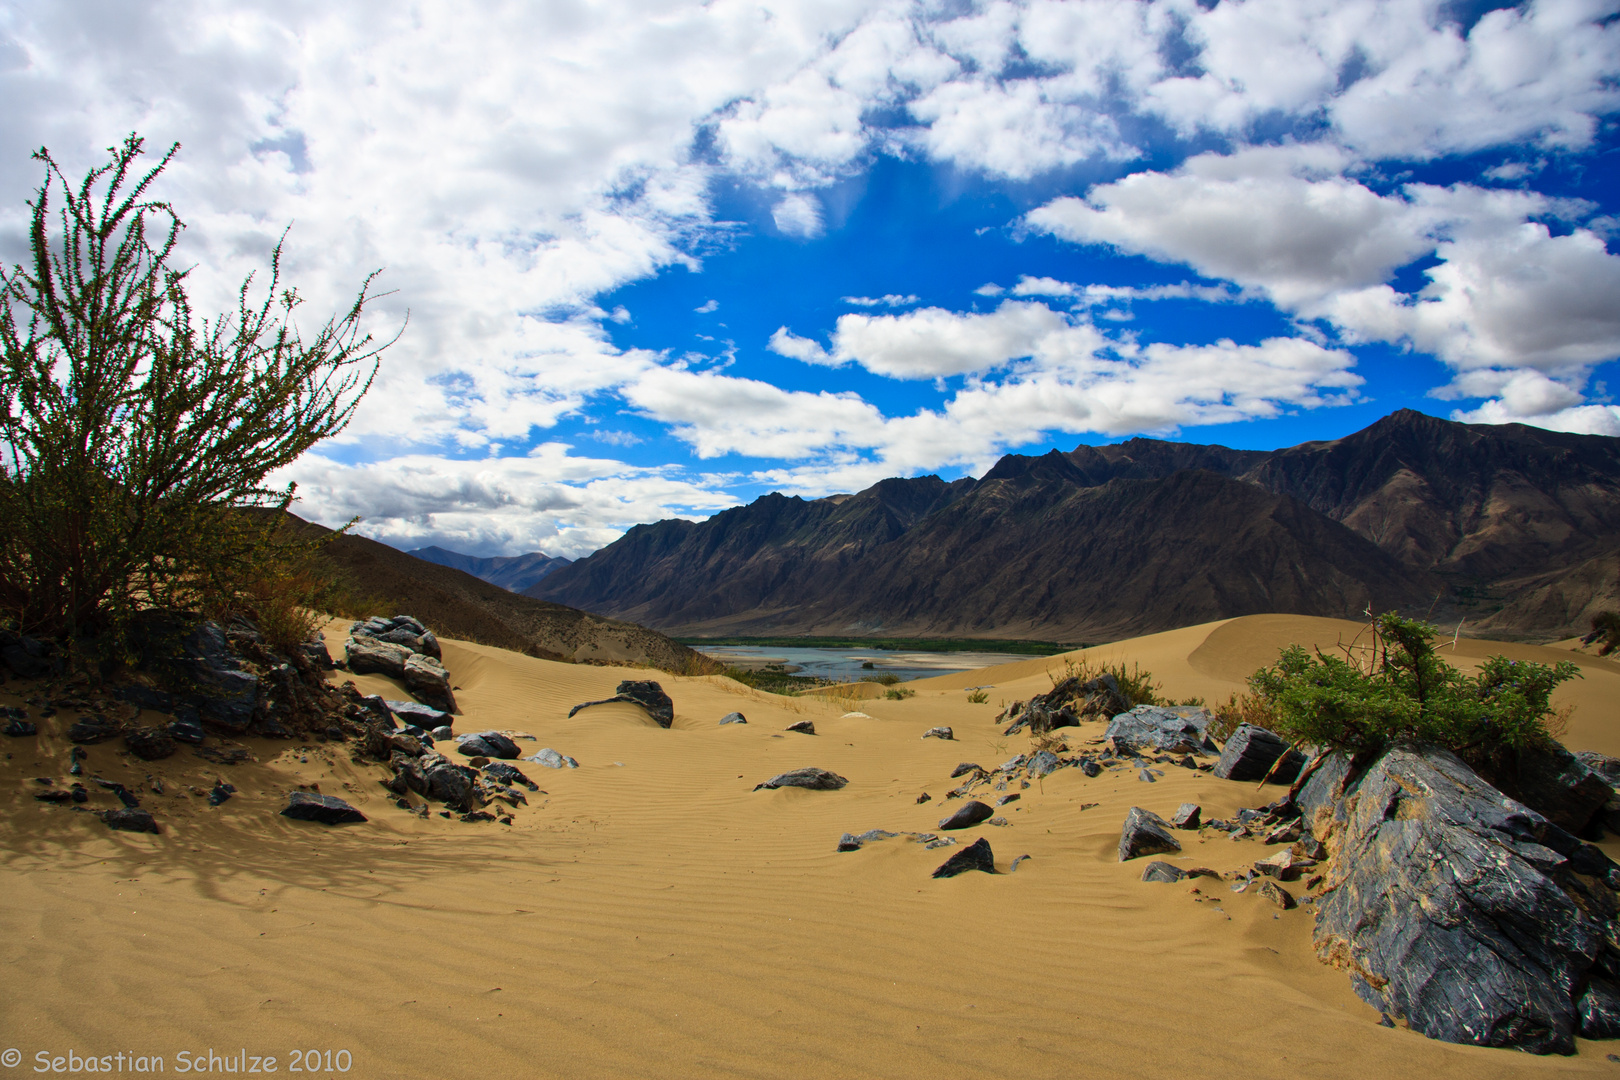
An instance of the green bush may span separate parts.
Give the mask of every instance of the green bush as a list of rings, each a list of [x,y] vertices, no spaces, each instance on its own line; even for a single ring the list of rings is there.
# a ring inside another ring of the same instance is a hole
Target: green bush
[[[916,695],[916,691],[908,688],[892,688],[885,691],[884,698],[891,700],[902,700],[912,697]]]
[[[969,703],[981,704],[988,702],[988,694],[984,689],[980,688],[969,692],[966,699]]]
[[[248,507],[285,509],[294,488],[272,489],[265,477],[344,428],[375,373],[379,349],[360,329],[371,278],[347,312],[328,320],[305,339],[296,324],[297,291],[280,283],[280,244],[273,251],[261,295],[251,277],[239,287],[235,310],[210,318],[193,310],[185,271],[171,263],[183,225],[171,207],[148,192],[178,146],[143,174],[136,169],[143,142],[133,134],[101,165],[71,184],[45,149],[36,152],[46,177],[30,204],[29,260],[0,268],[0,614],[28,633],[94,645],[103,660],[117,656],[128,620],[143,606],[270,615],[277,638],[303,631],[296,613],[276,606],[278,582],[308,586],[310,543],[242,513]]]
[[[864,682],[871,682],[886,686],[892,686],[897,684],[902,681],[899,675],[891,673],[877,674],[879,675],[862,676],[859,681]]]
[[[1373,647],[1368,662],[1311,653],[1296,645],[1283,650],[1276,665],[1255,673],[1248,681],[1257,700],[1254,710],[1272,717],[1272,729],[1289,740],[1364,756],[1375,755],[1392,744],[1431,744],[1451,749],[1478,763],[1547,742],[1553,737],[1550,696],[1558,684],[1580,675],[1576,665],[1565,660],[1553,665],[1490,656],[1474,676],[1466,676],[1438,656],[1433,625],[1387,613],[1373,621]]]
[[[1620,612],[1604,611],[1593,616],[1591,622],[1591,631],[1580,640],[1587,645],[1598,644],[1598,655],[1607,656],[1620,647]]]

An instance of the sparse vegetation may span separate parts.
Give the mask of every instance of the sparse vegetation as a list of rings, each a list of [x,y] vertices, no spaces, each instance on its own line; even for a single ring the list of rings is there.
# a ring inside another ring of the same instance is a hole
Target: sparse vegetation
[[[1607,656],[1620,647],[1620,612],[1612,611],[1604,611],[1593,616],[1591,622],[1591,632],[1581,638],[1584,645],[1598,644],[1598,655]]]
[[[150,189],[179,147],[141,174],[142,141],[133,135],[73,185],[45,149],[35,153],[46,175],[31,204],[29,264],[0,268],[0,596],[0,613],[26,633],[56,638],[100,660],[119,659],[128,622],[144,606],[245,615],[266,621],[275,638],[297,635],[308,625],[297,605],[321,591],[310,557],[315,543],[242,514],[242,507],[287,507],[295,489],[267,487],[266,476],[345,427],[375,373],[379,347],[361,329],[371,278],[345,314],[326,320],[306,342],[293,316],[302,299],[280,282],[281,245],[274,247],[260,299],[251,276],[239,288],[236,309],[211,319],[193,311],[185,271],[170,264],[184,224],[168,204],[151,198]]]
[[[1133,660],[1128,669],[1123,659],[1104,664],[1084,656],[1079,658],[1066,657],[1060,673],[1049,670],[1048,676],[1054,687],[1070,678],[1076,678],[1083,683],[1104,675],[1111,675],[1133,705],[1159,705],[1168,703],[1158,695],[1162,687],[1154,678],[1151,672],[1143,669]]]
[[[1326,747],[1359,756],[1373,756],[1393,744],[1431,744],[1454,750],[1475,763],[1496,761],[1554,738],[1563,718],[1551,708],[1550,695],[1559,684],[1580,675],[1577,666],[1567,660],[1551,665],[1493,656],[1485,660],[1474,676],[1466,676],[1440,658],[1435,646],[1436,630],[1431,624],[1388,614],[1377,617],[1370,626],[1371,647],[1361,651],[1345,646],[1343,659],[1294,645],[1282,651],[1277,664],[1258,672],[1248,680],[1259,705],[1232,703],[1231,716],[1245,709],[1261,710],[1271,719],[1267,726],[1295,743]]]
[[[892,686],[897,684],[902,681],[899,675],[891,673],[877,674],[879,675],[862,676],[859,681],[876,683],[886,686]]]
[[[975,689],[968,693],[966,699],[969,703],[982,704],[988,702],[988,695],[986,691],[982,689]]]
[[[889,700],[902,700],[916,696],[916,691],[908,688],[895,687],[889,689],[885,692],[884,697]]]

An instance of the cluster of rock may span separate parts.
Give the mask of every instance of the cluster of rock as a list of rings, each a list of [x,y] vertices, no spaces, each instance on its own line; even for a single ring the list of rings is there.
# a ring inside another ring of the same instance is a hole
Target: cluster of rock
[[[1027,729],[1031,734],[1038,735],[1056,728],[1078,726],[1083,719],[1107,719],[1130,710],[1133,704],[1112,675],[1104,674],[1088,680],[1073,675],[1059,682],[1046,694],[1033,696],[1028,702],[1015,701],[996,717],[997,721],[1013,720],[1003,733],[1010,735]]]
[[[389,618],[373,617],[351,626],[345,648],[346,667],[353,674],[379,673],[401,681],[418,701],[448,713],[455,713],[457,709],[449,674],[441,662],[442,650],[435,634],[416,619],[406,614]]]

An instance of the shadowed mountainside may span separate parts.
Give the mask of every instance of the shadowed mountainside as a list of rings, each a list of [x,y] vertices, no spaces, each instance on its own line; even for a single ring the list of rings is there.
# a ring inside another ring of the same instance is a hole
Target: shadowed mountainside
[[[344,535],[332,538],[321,551],[326,563],[360,598],[379,607],[375,614],[407,613],[416,616],[442,636],[494,646],[546,659],[639,663],[671,671],[687,671],[702,660],[693,650],[645,627],[514,593],[460,570],[428,562],[363,537]],[[324,527],[287,515],[303,529],[329,533]]]
[[[516,556],[501,556],[486,558],[469,555],[434,546],[407,551],[410,556],[429,562],[463,571],[489,583],[514,592],[521,592],[534,585],[550,573],[570,563],[568,558],[548,556],[537,551]]]
[[[789,633],[956,634],[1101,640],[1205,620],[1265,612],[1355,617],[1367,606],[1415,610],[1504,634],[1557,637],[1583,630],[1593,611],[1620,604],[1620,439],[1549,432],[1520,425],[1463,425],[1403,409],[1344,439],[1269,452],[1144,439],[1030,457],[1009,454],[979,480],[889,479],[863,492],[810,501],[773,494],[701,522],[669,521],[635,527],[616,543],[548,576],[528,593],[687,634]]]

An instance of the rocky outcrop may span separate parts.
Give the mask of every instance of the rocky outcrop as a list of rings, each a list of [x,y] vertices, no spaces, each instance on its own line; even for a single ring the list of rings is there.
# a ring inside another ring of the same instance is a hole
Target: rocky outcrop
[[[373,617],[351,625],[345,648],[346,667],[354,674],[378,673],[399,680],[417,700],[446,714],[458,712],[449,675],[441,661],[442,649],[434,633],[411,615],[397,615],[390,618]]]
[[[574,706],[567,715],[571,718],[583,709],[610,703],[623,702],[634,704],[646,710],[649,716],[662,727],[668,728],[672,725],[674,716],[672,700],[658,682],[649,680],[638,681],[628,680],[619,683],[614,696],[607,699],[587,702]]]
[[[848,783],[847,779],[828,770],[814,767],[805,767],[774,776],[768,780],[755,786],[754,790],[794,787],[816,790],[837,790],[843,788]]]
[[[1220,758],[1213,771],[1217,778],[1241,781],[1259,781],[1268,777],[1278,784],[1292,784],[1305,762],[1304,756],[1271,731],[1243,723],[1236,729],[1223,746]]]
[[[1620,1037],[1620,938],[1615,923],[1620,872],[1598,851],[1528,807],[1500,793],[1453,754],[1437,749],[1394,749],[1356,775],[1341,754],[1316,762],[1294,797],[1306,821],[1332,854],[1316,915],[1315,943],[1322,960],[1345,969],[1362,999],[1422,1033],[1446,1041],[1559,1053],[1573,1053],[1575,1036]]]
[[[333,796],[300,791],[289,794],[289,803],[279,814],[295,820],[314,821],[329,825],[366,821],[364,814],[346,802]]]
[[[1034,696],[1023,707],[1008,709],[1017,717],[1003,734],[1013,734],[1026,730],[1033,734],[1040,734],[1056,728],[1077,726],[1085,718],[1107,718],[1129,710],[1133,705],[1112,674],[1105,674],[1086,680],[1073,675],[1061,680],[1047,693]]]
[[[1113,717],[1105,733],[1120,754],[1135,755],[1150,751],[1181,754],[1203,754],[1216,748],[1205,732],[1214,717],[1206,708],[1188,706],[1156,706],[1140,705]]]

